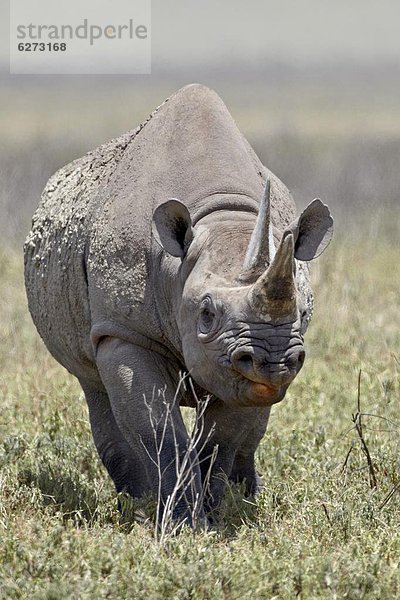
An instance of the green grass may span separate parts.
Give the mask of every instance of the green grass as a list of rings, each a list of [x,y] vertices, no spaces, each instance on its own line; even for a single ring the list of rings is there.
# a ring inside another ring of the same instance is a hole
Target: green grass
[[[77,382],[50,358],[34,329],[27,312],[22,282],[21,257],[10,250],[0,255],[0,365],[0,598],[174,598],[178,599],[331,598],[394,598],[400,595],[400,495],[396,494],[382,507],[388,495],[400,479],[399,448],[400,425],[399,410],[400,331],[399,304],[400,276],[399,249],[383,236],[366,230],[355,239],[338,237],[313,269],[316,303],[314,318],[307,336],[308,359],[283,403],[274,409],[269,428],[258,453],[258,466],[267,487],[255,500],[245,501],[239,488],[228,488],[218,529],[196,534],[186,530],[160,547],[154,540],[152,522],[121,523],[112,485],[98,459],[92,441],[83,397]],[[378,488],[370,489],[367,463],[351,420],[357,409],[357,378],[361,368],[361,410],[384,418],[364,417],[364,435],[375,466]],[[354,446],[344,470],[343,466],[350,446]]]

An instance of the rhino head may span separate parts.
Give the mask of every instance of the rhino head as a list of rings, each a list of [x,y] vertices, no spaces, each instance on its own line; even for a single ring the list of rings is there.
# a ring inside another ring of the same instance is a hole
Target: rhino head
[[[304,335],[311,317],[313,304],[306,262],[318,257],[329,243],[333,232],[333,221],[328,208],[318,199],[310,203],[297,220],[281,233],[272,224],[270,216],[270,181],[268,178],[256,222],[254,227],[254,214],[220,211],[212,213],[193,226],[187,206],[173,198],[157,208],[153,218],[153,234],[167,254],[181,258],[176,295],[173,300],[176,322],[180,335],[185,363],[193,378],[199,385],[228,404],[247,406],[269,406],[283,399],[288,387],[302,367],[305,358]]]

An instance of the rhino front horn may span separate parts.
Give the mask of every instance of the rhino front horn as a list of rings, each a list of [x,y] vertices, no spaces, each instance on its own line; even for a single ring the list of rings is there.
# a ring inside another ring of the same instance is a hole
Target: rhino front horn
[[[241,273],[238,280],[245,283],[255,281],[262,271],[263,272],[273,259],[275,255],[275,251],[270,214],[271,205],[270,200],[270,194],[271,184],[270,179],[268,176],[260,205],[256,223],[247,249]]]
[[[252,287],[250,293],[250,301],[252,305],[258,313],[271,315],[276,318],[281,315],[287,315],[296,310],[296,292],[293,269],[294,263],[294,239],[292,231],[286,231],[283,236],[273,261],[269,268],[258,279]]]

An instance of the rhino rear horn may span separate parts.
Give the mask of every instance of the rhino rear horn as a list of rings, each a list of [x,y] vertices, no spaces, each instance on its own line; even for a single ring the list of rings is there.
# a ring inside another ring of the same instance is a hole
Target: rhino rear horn
[[[270,214],[270,195],[271,185],[270,178],[267,179],[256,222],[246,253],[239,280],[243,282],[254,281],[257,277],[272,261],[275,255],[275,248],[273,238]]]
[[[252,287],[250,293],[250,301],[257,311],[263,313],[267,313],[275,317],[290,313],[296,309],[296,291],[293,268],[294,266],[294,252],[295,246],[293,233],[290,231],[286,231],[283,236],[273,261],[269,268],[260,276]]]

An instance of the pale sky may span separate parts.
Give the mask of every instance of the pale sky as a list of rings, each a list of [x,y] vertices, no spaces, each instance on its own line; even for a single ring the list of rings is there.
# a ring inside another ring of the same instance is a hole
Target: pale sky
[[[350,60],[357,62],[378,62],[382,60],[398,61],[400,57],[400,0],[152,0],[152,45],[153,63],[154,67],[193,63],[198,64],[212,64],[229,61],[253,62],[265,60],[289,62],[311,62],[323,63],[327,61]],[[8,0],[0,0],[0,58],[3,63],[8,60]],[[115,4],[117,16],[118,0],[109,0]]]
[[[319,62],[327,60],[350,59],[357,61],[400,60],[400,2],[396,0],[190,0],[153,0],[152,11],[153,30],[152,35],[154,60],[177,61],[217,61],[228,57],[254,60],[263,57],[286,61],[294,60]]]

